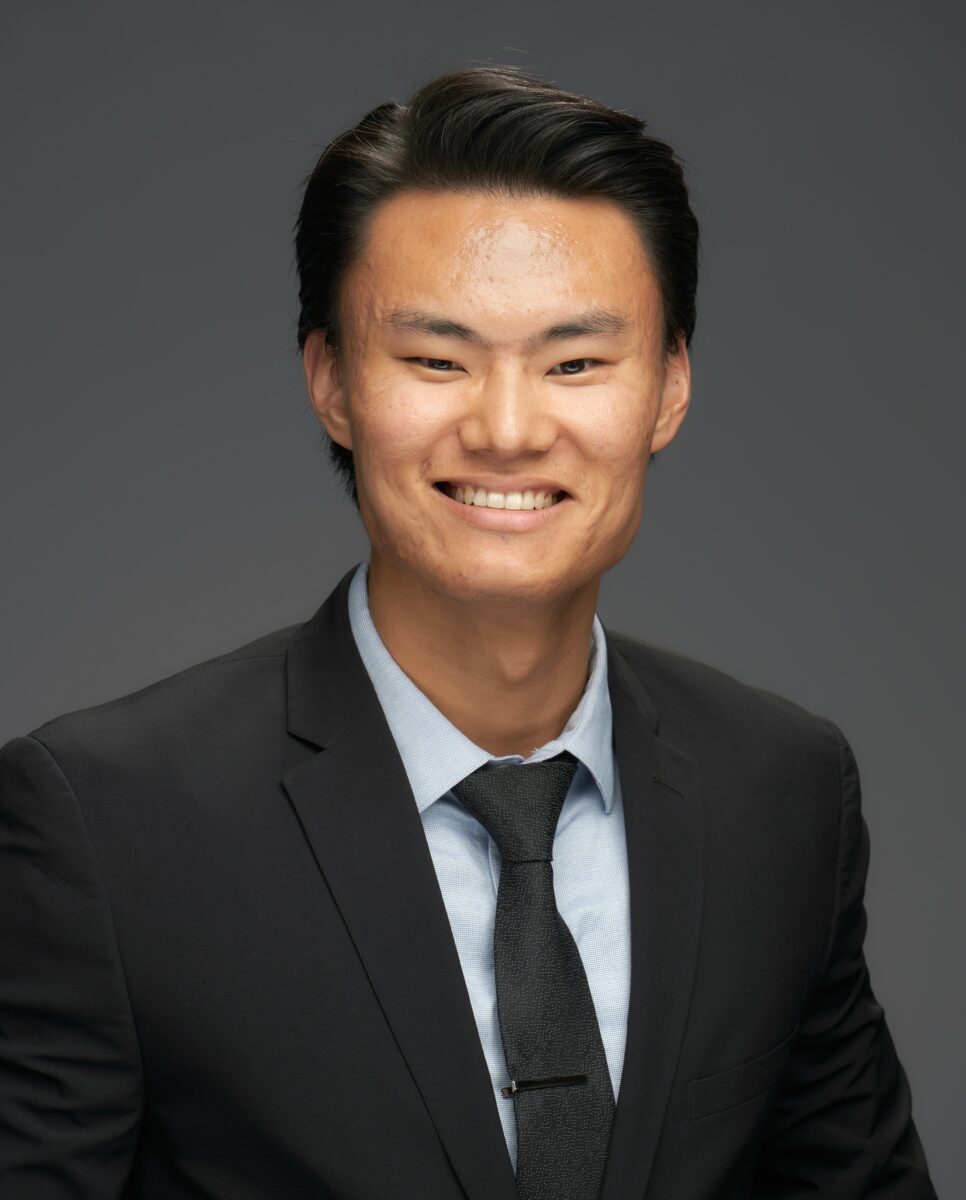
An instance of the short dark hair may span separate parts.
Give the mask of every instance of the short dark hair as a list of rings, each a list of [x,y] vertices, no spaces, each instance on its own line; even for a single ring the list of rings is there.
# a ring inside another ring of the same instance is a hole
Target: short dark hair
[[[377,106],[326,146],[306,181],[294,233],[299,284],[298,346],[300,353],[311,330],[321,330],[338,353],[341,342],[339,298],[341,281],[363,250],[367,222],[381,202],[403,190],[448,191],[607,198],[619,205],[636,224],[661,290],[666,351],[672,350],[680,333],[689,347],[695,325],[699,230],[689,202],[682,164],[668,144],[645,133],[644,119],[561,89],[532,72],[514,66],[470,66],[445,74],[422,86],[405,105],[392,101]],[[327,438],[329,453],[354,504],[358,501],[352,452]]]

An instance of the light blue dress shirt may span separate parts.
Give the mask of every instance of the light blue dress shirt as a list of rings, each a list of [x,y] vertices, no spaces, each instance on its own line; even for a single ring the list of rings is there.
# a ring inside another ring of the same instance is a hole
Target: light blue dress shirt
[[[398,748],[422,822],[450,922],[511,1160],[516,1166],[516,1131],[512,1099],[504,1098],[499,1090],[509,1082],[496,1006],[493,941],[500,859],[498,850],[482,825],[459,804],[450,788],[487,762],[539,762],[567,749],[580,761],[559,818],[553,849],[553,877],[557,907],[577,943],[594,1002],[615,1096],[618,1092],[625,1048],[630,976],[630,928],[624,819],[612,743],[612,715],[607,681],[606,642],[600,621],[595,615],[586,689],[560,735],[528,755],[492,756],[457,729],[399,667],[380,638],[369,612],[367,586],[368,563],[361,563],[352,578],[348,598],[350,627]]]

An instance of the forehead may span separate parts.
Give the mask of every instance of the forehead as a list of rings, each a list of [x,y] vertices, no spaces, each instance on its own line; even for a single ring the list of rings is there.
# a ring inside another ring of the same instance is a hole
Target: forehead
[[[651,326],[660,307],[657,284],[638,231],[629,216],[613,201],[599,198],[523,197],[475,193],[406,191],[383,202],[370,218],[361,255],[346,276],[344,300],[371,334],[384,325],[388,314],[400,308],[423,307],[452,314],[455,318],[488,323],[497,337],[500,323],[519,328],[520,319],[536,322],[560,312],[601,308],[624,314],[629,324]]]

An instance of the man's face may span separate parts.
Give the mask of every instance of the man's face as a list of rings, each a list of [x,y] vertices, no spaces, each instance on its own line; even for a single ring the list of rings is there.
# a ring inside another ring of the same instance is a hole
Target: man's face
[[[377,209],[368,228],[364,253],[344,279],[342,298],[343,357],[338,364],[320,333],[311,334],[305,349],[305,369],[314,406],[332,439],[353,451],[361,515],[381,568],[453,598],[552,600],[594,581],[625,554],[639,526],[648,456],[670,442],[682,420],[690,397],[687,351],[664,354],[661,295],[635,227],[619,207],[607,200],[509,197],[411,191],[396,195]]]

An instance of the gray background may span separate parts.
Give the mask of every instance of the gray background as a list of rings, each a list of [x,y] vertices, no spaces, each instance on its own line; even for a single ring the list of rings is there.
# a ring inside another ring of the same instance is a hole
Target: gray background
[[[600,611],[607,624],[699,657],[837,720],[857,751],[872,842],[868,950],[874,984],[912,1083],[916,1117],[940,1194],[959,1194],[955,1157],[963,1112],[963,824],[960,755],[964,721],[963,402],[955,349],[963,316],[963,8],[952,3],[494,3],[472,10],[446,3],[364,5],[354,13],[319,4],[79,5],[5,2],[0,20],[0,100],[4,186],[0,194],[3,588],[0,741],[62,712],[111,698],[282,625],[306,619],[366,546],[358,521],[333,480],[306,397],[295,343],[296,289],[290,238],[302,181],[325,142],[375,104],[472,60],[527,64],[564,86],[641,113],[686,159],[704,241],[692,408],[679,439],[660,456],[648,480],[645,522],[633,551],[605,580]]]

